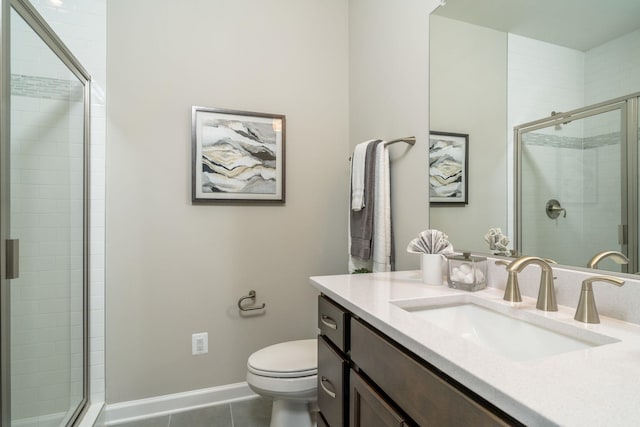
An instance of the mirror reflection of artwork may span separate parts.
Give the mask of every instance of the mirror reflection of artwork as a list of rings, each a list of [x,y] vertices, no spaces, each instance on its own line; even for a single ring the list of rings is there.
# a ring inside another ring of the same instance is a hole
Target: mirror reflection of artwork
[[[429,151],[429,192],[431,204],[468,204],[468,134],[437,132],[430,132]]]

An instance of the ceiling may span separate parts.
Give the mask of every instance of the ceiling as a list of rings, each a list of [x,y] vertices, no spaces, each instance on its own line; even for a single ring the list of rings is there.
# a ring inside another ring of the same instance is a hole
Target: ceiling
[[[640,0],[446,0],[446,4],[438,8],[434,14],[505,32],[512,33],[562,46],[585,51],[640,28]]]

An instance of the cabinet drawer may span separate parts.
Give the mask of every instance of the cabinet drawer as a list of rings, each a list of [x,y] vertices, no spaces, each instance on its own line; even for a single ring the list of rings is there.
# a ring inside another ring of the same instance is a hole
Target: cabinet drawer
[[[346,426],[346,407],[345,400],[347,396],[346,384],[348,380],[347,375],[348,364],[328,343],[321,335],[318,339],[318,406],[321,413],[330,427],[341,427]]]
[[[397,411],[361,377],[356,372],[352,370],[350,372],[350,427],[368,427],[372,426],[389,427],[402,427],[411,425],[407,419]]]
[[[355,319],[351,319],[351,360],[417,423],[422,426],[432,425],[439,426],[507,426],[511,424],[493,412],[496,408],[488,409],[446,381],[454,382],[454,380],[445,377],[443,373],[436,374],[433,370],[418,362],[367,326]],[[491,407],[488,402],[483,401],[484,405]]]
[[[348,348],[349,337],[348,330],[349,324],[348,319],[349,317],[347,312],[329,299],[323,296],[318,296],[318,326],[322,334],[326,337],[343,352],[347,352]]]

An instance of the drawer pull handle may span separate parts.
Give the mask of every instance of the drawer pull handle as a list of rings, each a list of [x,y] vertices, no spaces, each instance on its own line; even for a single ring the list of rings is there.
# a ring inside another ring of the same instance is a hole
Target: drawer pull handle
[[[332,318],[326,315],[322,315],[321,318],[321,322],[328,327],[332,329],[337,330],[338,326],[337,327],[337,322]]]
[[[333,388],[333,387],[331,384],[331,383],[326,377],[322,376],[321,379],[320,383],[321,387],[324,391],[327,394],[332,398],[336,399],[336,393],[328,389],[324,384],[325,382],[332,386],[330,387]]]

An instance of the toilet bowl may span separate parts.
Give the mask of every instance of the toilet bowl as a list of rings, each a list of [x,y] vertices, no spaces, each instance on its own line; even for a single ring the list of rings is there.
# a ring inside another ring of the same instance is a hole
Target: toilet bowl
[[[247,363],[247,382],[250,388],[256,393],[273,400],[271,422],[270,427],[311,427],[316,426],[311,411],[317,399],[317,339],[312,339],[286,342],[269,346],[257,351],[250,356]]]

